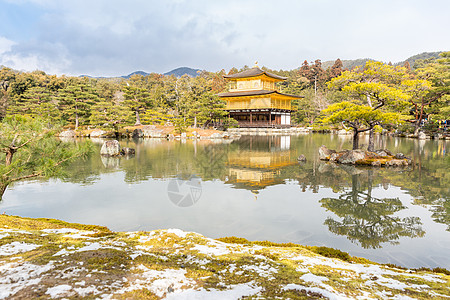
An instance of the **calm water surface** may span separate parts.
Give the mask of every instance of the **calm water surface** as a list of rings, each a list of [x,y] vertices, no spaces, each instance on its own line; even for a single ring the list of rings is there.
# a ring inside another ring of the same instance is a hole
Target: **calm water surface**
[[[317,148],[323,144],[335,149],[351,148],[351,138],[347,136],[311,134],[292,137],[287,136],[269,137],[244,137],[235,141],[171,141],[154,139],[139,141],[126,140],[121,142],[122,146],[136,148],[136,155],[131,158],[100,158],[101,141],[96,142],[96,152],[86,159],[75,162],[66,169],[64,178],[57,178],[46,181],[31,181],[18,183],[7,190],[0,205],[0,211],[19,216],[56,218],[71,222],[106,225],[112,230],[129,231],[174,228],[197,232],[210,237],[238,236],[253,240],[266,240],[332,247],[382,263],[391,263],[408,267],[450,267],[450,157],[447,153],[450,143],[445,141],[422,141],[378,136],[377,147],[403,153],[413,158],[415,165],[406,169],[364,168],[332,165],[318,160]],[[307,163],[297,163],[297,156],[304,153]]]

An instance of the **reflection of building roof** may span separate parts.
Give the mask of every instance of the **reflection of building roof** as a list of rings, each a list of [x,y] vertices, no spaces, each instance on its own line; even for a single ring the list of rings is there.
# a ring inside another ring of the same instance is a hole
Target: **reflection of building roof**
[[[227,165],[229,166],[242,167],[248,169],[258,169],[271,170],[278,169],[283,167],[297,164],[297,162],[291,160],[290,151],[272,152],[248,151],[239,151],[241,152],[230,154],[228,157]]]
[[[228,75],[224,75],[224,78],[228,78],[233,79],[241,78],[254,77],[259,76],[264,74],[265,75],[274,79],[281,80],[286,80],[287,78],[288,77],[284,77],[273,74],[262,70],[257,67],[256,67],[234,74]]]
[[[229,168],[229,178],[225,183],[233,184],[235,188],[241,188],[253,190],[262,189],[268,186],[279,184],[283,183],[284,181],[276,176],[278,176],[280,171],[262,170],[241,169],[237,168]]]
[[[294,95],[281,93],[277,91],[271,90],[255,90],[251,91],[245,91],[229,92],[219,93],[218,96],[221,97],[233,97],[252,96],[267,95],[272,94],[276,94],[289,97],[298,98],[303,98],[302,96],[298,96]]]

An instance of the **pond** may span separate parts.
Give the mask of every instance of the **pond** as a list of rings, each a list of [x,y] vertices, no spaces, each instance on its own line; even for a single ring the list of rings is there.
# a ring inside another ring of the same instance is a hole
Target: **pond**
[[[447,153],[450,143],[442,140],[415,140],[382,136],[377,137],[376,146],[405,154],[414,160],[414,166],[400,169],[388,168],[361,168],[332,165],[318,159],[318,149],[322,144],[332,149],[351,149],[351,136],[315,134],[297,136],[242,137],[238,140],[177,140],[149,139],[136,141],[123,139],[120,145],[137,149],[135,157],[103,158],[98,154],[102,141],[95,141],[95,153],[84,159],[75,162],[65,169],[64,177],[47,180],[21,182],[9,187],[0,203],[0,212],[19,216],[55,218],[71,222],[103,225],[117,231],[132,231],[174,228],[197,232],[212,238],[236,236],[252,240],[266,240],[332,247],[382,263],[390,263],[407,267],[442,267],[450,269],[450,157]],[[304,164],[296,161],[301,153],[308,159]]]

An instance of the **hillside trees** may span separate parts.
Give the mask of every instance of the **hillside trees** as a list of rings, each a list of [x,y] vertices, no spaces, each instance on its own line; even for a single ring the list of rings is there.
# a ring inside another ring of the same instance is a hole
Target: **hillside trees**
[[[94,103],[98,102],[99,98],[89,78],[81,78],[71,77],[66,82],[64,87],[58,91],[57,98],[59,107],[65,120],[75,123],[75,130],[77,130],[80,123],[87,123],[91,114],[91,108]]]
[[[412,96],[410,100],[414,117],[411,121],[414,125],[414,134],[417,135],[422,119],[429,113],[433,112],[438,119],[446,119],[450,118],[450,110],[449,106],[450,102],[450,52],[442,52],[440,58],[429,63],[416,70],[418,79],[404,82],[404,88],[410,92]]]

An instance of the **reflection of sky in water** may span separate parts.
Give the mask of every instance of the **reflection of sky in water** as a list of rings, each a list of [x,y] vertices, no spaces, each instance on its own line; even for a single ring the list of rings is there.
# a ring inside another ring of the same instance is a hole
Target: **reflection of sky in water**
[[[43,183],[37,182],[19,183],[5,193],[4,200],[0,205],[0,212],[23,216],[56,218],[71,222],[105,225],[114,230],[124,231],[147,230],[163,228],[179,228],[200,233],[210,237],[238,236],[253,240],[269,240],[279,242],[291,242],[309,245],[322,245],[336,248],[380,262],[387,262],[410,267],[435,266],[450,268],[450,259],[447,254],[450,250],[450,232],[446,231],[447,225],[436,223],[427,207],[412,204],[413,198],[400,188],[389,184],[386,190],[381,184],[373,185],[372,196],[380,199],[398,197],[405,207],[393,215],[401,218],[419,216],[426,234],[421,238],[400,237],[398,246],[383,242],[381,249],[363,249],[357,241],[353,243],[344,236],[334,235],[323,222],[329,217],[341,221],[339,216],[321,206],[320,200],[327,197],[338,198],[341,193],[337,193],[318,180],[318,189],[306,188],[304,192],[297,179],[283,174],[289,170],[311,170],[317,171],[316,149],[322,144],[333,143],[335,148],[348,147],[346,138],[322,135],[308,142],[302,137],[283,142],[279,140],[266,148],[273,165],[281,161],[269,153],[286,151],[286,143],[290,143],[292,162],[300,152],[307,156],[308,161],[306,166],[280,164],[281,170],[270,170],[277,180],[268,182],[267,186],[256,186],[246,179],[238,183],[229,178],[231,168],[242,168],[236,159],[233,165],[224,167],[223,178],[201,181],[201,196],[196,204],[186,207],[177,206],[169,199],[168,190],[169,183],[175,173],[167,174],[166,179],[151,178],[131,183],[125,182],[125,164],[144,164],[140,157],[113,163],[109,173],[101,173],[91,186],[53,180]],[[435,147],[432,140],[422,145],[413,141],[395,139],[387,142],[392,149],[395,142],[405,154],[413,156],[420,154],[423,159],[429,156],[442,155],[441,147]],[[251,151],[260,156],[247,170],[266,172],[267,166],[261,167],[268,161],[263,159],[265,141],[256,142],[252,140]],[[142,156],[146,150],[163,148],[167,152],[173,145],[154,141],[137,147]],[[242,149],[227,148],[228,157],[233,157],[233,153],[250,149],[249,141],[244,141]],[[199,156],[201,148],[198,144],[196,150],[191,147],[186,157],[192,156],[195,150]],[[185,154],[175,151],[168,154],[171,159]],[[351,192],[351,179],[343,190]],[[361,181],[364,186],[364,170]]]

